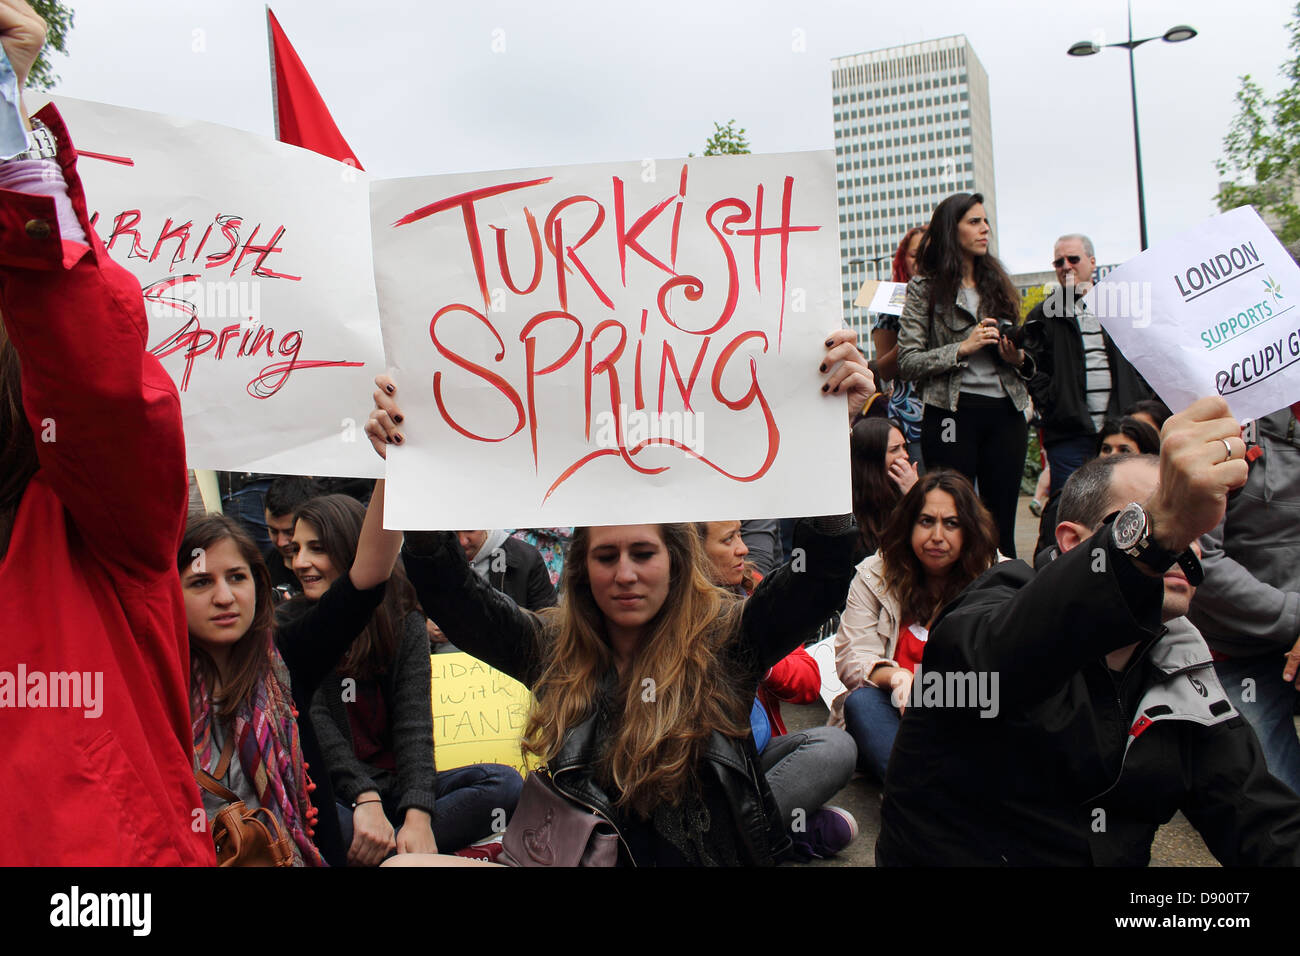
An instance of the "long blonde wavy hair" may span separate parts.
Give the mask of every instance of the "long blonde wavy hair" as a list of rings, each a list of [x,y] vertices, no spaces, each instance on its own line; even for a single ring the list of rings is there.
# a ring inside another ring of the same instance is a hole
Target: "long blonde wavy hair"
[[[748,718],[755,687],[740,687],[739,674],[726,672],[722,651],[738,634],[742,601],[711,584],[707,561],[692,524],[657,525],[670,560],[669,591],[660,612],[646,625],[647,635],[619,679],[612,700],[613,728],[595,769],[600,782],[617,792],[616,804],[647,818],[660,804],[675,804],[698,783],[698,765],[712,730],[741,739],[750,733]],[[605,620],[592,595],[587,565],[591,529],[579,527],[573,535],[563,568],[563,599],[559,607],[544,613],[543,670],[534,688],[534,701],[523,736],[523,750],[547,761],[558,752],[568,731],[592,714],[601,692],[602,678],[617,666],[605,633]]]

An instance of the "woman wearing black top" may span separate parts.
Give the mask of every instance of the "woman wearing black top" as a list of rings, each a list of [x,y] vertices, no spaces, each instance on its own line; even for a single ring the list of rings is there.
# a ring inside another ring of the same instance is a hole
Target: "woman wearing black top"
[[[748,718],[758,680],[818,627],[842,602],[852,571],[850,557],[856,532],[850,515],[806,521],[795,534],[807,562],[775,570],[746,602],[713,586],[696,531],[688,523],[577,528],[565,561],[561,605],[537,614],[525,612],[487,586],[469,567],[451,532],[408,532],[403,562],[423,605],[456,645],[522,681],[533,691],[533,705],[524,731],[524,748],[544,761],[557,790],[611,822],[621,836],[621,862],[643,865],[773,864],[791,843],[759,766]],[[847,396],[852,413],[871,395],[871,378],[848,330],[828,336],[824,392]],[[379,405],[366,428],[381,454],[386,442],[400,442],[394,384],[380,377]]]

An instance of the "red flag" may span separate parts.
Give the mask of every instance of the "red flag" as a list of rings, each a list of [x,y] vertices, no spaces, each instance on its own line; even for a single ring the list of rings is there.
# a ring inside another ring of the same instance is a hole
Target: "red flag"
[[[268,6],[267,10],[277,139],[362,168],[334,122],[315,84]]]

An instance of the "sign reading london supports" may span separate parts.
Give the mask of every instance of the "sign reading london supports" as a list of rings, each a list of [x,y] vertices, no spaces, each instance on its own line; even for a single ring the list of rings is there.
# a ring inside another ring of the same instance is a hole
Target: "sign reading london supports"
[[[1238,419],[1259,418],[1300,399],[1300,269],[1253,209],[1244,206],[1211,219],[1177,237],[1157,245],[1110,272],[1087,296],[1085,300],[1124,354],[1173,410],[1180,411],[1201,395],[1222,394]]]
[[[256,135],[214,125],[59,97],[55,100],[79,151],[78,164],[94,226],[112,256],[140,279],[149,323],[147,346],[173,378],[180,393],[189,466],[202,469],[378,477],[383,467],[363,434],[375,376],[385,369],[371,264],[368,181],[362,173],[327,158]]]
[[[442,770],[479,763],[496,763],[514,767],[524,776],[535,762],[525,765],[520,748],[520,741],[531,700],[528,690],[517,681],[464,652],[431,654],[433,731],[436,764]]]
[[[818,372],[827,333],[841,325],[833,154],[823,152],[564,167],[373,182],[372,221],[377,289],[384,318],[385,345],[399,384],[407,445],[390,450],[386,524],[406,528],[523,527],[719,519],[757,514],[821,514],[848,510],[849,482],[843,398],[823,396]]]

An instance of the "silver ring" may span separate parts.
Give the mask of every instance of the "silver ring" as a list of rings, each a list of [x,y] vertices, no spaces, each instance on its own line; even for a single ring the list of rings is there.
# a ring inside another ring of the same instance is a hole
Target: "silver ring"
[[[1233,451],[1228,439],[1224,438],[1225,439],[1219,439],[1224,443],[1227,453],[1227,457],[1225,458],[1225,462],[1232,459],[1233,455]]]

